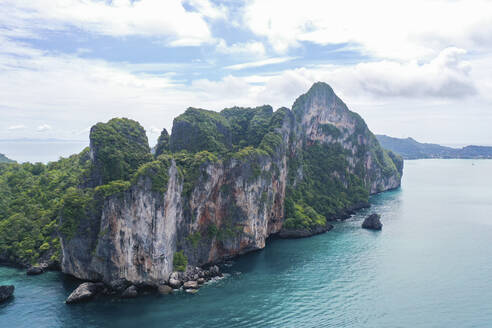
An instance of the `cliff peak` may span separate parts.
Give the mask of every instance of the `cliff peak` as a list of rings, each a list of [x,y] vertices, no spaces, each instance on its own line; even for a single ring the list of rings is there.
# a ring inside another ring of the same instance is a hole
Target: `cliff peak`
[[[93,162],[92,177],[94,185],[99,185],[107,183],[114,180],[127,180],[137,170],[140,165],[151,160],[152,158],[148,141],[144,128],[137,122],[133,120],[125,118],[114,118],[105,123],[98,123],[91,128],[90,135],[90,144],[91,158]]]
[[[318,81],[313,84],[306,94],[312,96],[332,96],[336,94],[334,92],[330,85],[324,82],[322,82]]]
[[[327,83],[321,82],[315,82],[311,87],[306,93],[298,97],[295,101],[293,105],[292,109],[296,116],[298,120],[302,120],[303,116],[309,115],[313,108],[322,108],[325,110],[332,109],[334,103],[338,103],[341,106],[336,106],[345,109],[343,110],[348,110],[344,103],[338,98],[332,88]]]

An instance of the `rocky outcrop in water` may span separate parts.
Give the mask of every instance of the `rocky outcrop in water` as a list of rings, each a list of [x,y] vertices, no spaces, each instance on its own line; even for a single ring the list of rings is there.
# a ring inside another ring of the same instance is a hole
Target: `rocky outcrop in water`
[[[34,265],[30,267],[26,270],[26,274],[29,275],[38,275],[43,273],[47,270],[48,266],[48,264],[42,264],[40,265]]]
[[[382,149],[359,115],[350,111],[327,84],[317,83],[296,101],[292,109],[282,108],[274,112],[270,106],[251,108],[229,108],[220,113],[192,108],[174,120],[171,136],[163,131],[157,148],[159,156],[151,160],[143,129],[136,122],[113,119],[105,125],[101,122],[91,132],[91,157],[94,169],[87,174],[87,180],[81,187],[78,208],[62,209],[61,224],[66,232],[61,234],[62,252],[62,271],[82,279],[102,281],[108,284],[122,278],[136,285],[144,283],[158,286],[167,283],[174,288],[179,288],[187,281],[198,281],[199,273],[194,273],[196,267],[210,264],[254,250],[263,248],[269,235],[280,233],[282,237],[302,237],[326,231],[331,227],[327,221],[345,217],[356,209],[367,206],[369,195],[400,186],[403,163],[399,157]],[[119,147],[131,149],[135,153],[120,151]],[[174,275],[175,270],[187,271]]]
[[[132,285],[131,285],[122,293],[121,297],[124,298],[134,298],[138,296],[138,291],[136,286]]]
[[[382,224],[380,220],[380,215],[374,213],[365,218],[365,219],[362,224],[362,228],[372,230],[381,230],[383,225]]]
[[[324,233],[333,229],[333,225],[329,224],[327,224],[323,226],[316,226],[312,228],[298,229],[283,229],[277,234],[281,238],[302,238],[309,237],[315,235]]]
[[[67,305],[68,304],[78,303],[90,300],[104,289],[104,283],[98,283],[86,282],[79,285],[69,296],[66,301]]]
[[[0,303],[6,301],[12,297],[14,292],[15,288],[13,285],[4,285],[0,286]]]

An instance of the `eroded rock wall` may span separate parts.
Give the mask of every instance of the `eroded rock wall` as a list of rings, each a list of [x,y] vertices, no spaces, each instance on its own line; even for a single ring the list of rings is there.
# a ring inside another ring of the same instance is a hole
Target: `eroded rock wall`
[[[288,110],[280,127],[274,129],[282,141],[272,154],[257,152],[239,157],[204,163],[199,167],[200,173],[189,194],[183,193],[184,181],[182,173],[174,160],[169,168],[167,186],[165,192],[154,191],[152,177],[142,177],[127,190],[104,200],[100,211],[88,216],[87,220],[79,225],[77,234],[69,240],[62,238],[63,252],[62,271],[83,279],[110,281],[121,277],[133,282],[157,283],[167,280],[173,269],[173,256],[176,251],[182,251],[187,258],[189,265],[203,265],[265,247],[266,240],[270,235],[280,231],[284,220],[284,202],[288,185],[289,160],[305,147],[315,143],[341,145],[350,170],[363,178],[365,186],[371,194],[399,187],[403,164],[382,149],[360,116],[350,111],[327,84],[315,84],[310,91],[297,100],[292,111]],[[303,167],[297,167],[295,173],[298,181],[303,179]],[[333,177],[343,179],[341,172],[333,172]],[[177,125],[172,133],[180,133]]]

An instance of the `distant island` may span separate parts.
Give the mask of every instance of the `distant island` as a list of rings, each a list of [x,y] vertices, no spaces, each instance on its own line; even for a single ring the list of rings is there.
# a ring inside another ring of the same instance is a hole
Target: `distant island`
[[[461,148],[455,148],[443,146],[437,144],[425,143],[421,143],[412,138],[396,138],[384,135],[375,135],[383,148],[390,150],[400,155],[405,159],[443,158],[484,159],[492,159],[492,147],[471,145]]]
[[[15,161],[10,159],[3,154],[0,153],[0,163],[15,163]]]

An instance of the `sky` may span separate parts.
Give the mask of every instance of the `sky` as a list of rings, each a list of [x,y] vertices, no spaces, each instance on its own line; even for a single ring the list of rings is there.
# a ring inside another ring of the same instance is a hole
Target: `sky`
[[[0,0],[0,140],[17,138],[87,140],[91,125],[117,117],[127,117],[139,121],[145,128],[152,145],[164,127],[170,130],[173,118],[189,107],[217,110],[233,106],[254,106],[269,104],[275,108],[288,107],[317,80],[327,82],[352,110],[361,114],[373,132],[398,137],[412,137],[420,141],[454,145],[476,144],[492,145],[492,1],[476,0],[428,0],[316,1],[254,0],[248,1],[180,0]]]

